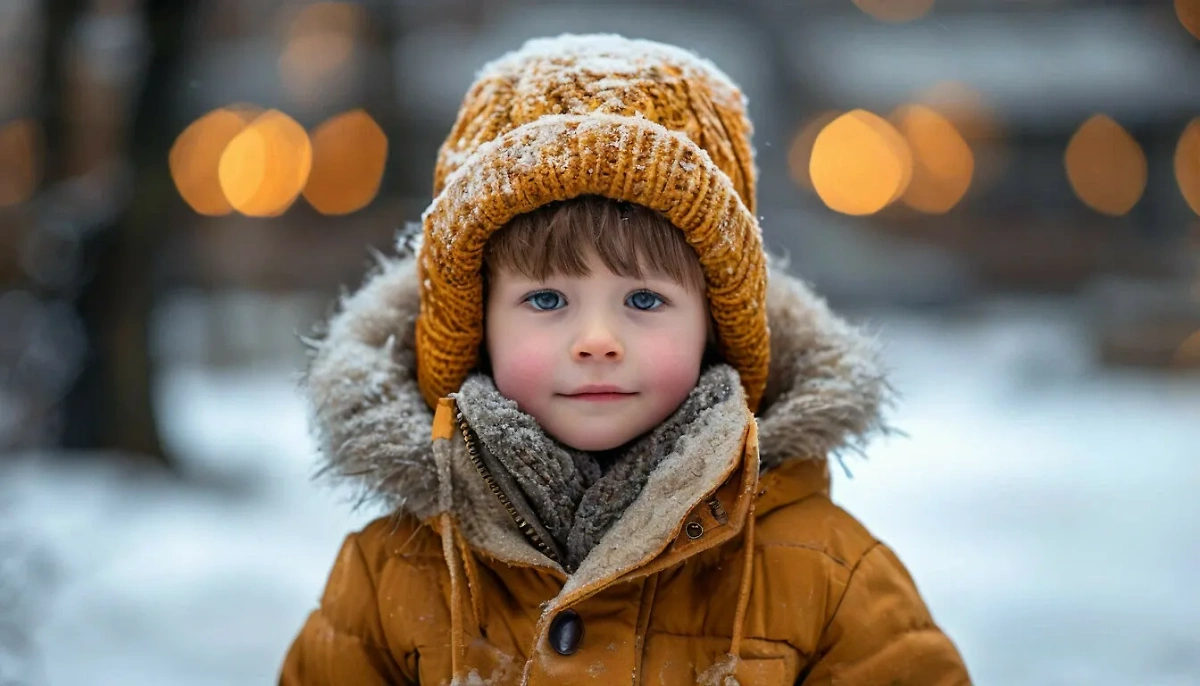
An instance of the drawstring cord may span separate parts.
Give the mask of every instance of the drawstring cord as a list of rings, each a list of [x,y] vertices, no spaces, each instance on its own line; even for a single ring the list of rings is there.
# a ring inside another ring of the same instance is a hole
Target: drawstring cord
[[[741,648],[745,626],[745,620],[753,583],[754,557],[754,545],[756,518],[752,502],[747,513],[743,543],[744,557],[729,650],[725,658],[720,659],[703,672],[698,675],[697,683],[707,686],[735,686],[739,683],[735,675],[741,658]]]
[[[744,560],[735,615],[730,648],[729,652],[736,660],[740,660],[740,652],[745,620],[753,579],[755,548],[754,540],[756,519],[754,507],[754,503],[750,503],[744,538]]]
[[[465,644],[462,634],[463,629],[462,620],[460,586],[457,558],[457,551],[454,541],[455,536],[449,512],[441,515],[441,535],[443,547],[443,554],[449,571],[450,583],[451,645],[451,661],[452,683],[461,683],[461,679],[465,678],[463,671],[465,667]]]
[[[463,624],[460,569],[461,564],[462,575],[466,577],[467,592],[475,625],[481,632],[483,610],[478,570],[473,556],[469,551],[465,540],[453,525],[450,513],[442,513],[441,518],[441,536],[444,556],[450,576],[451,652],[452,683],[457,684],[467,677],[465,628]]]
[[[482,633],[484,611],[483,606],[482,591],[480,587],[478,566],[474,556],[470,552],[467,542],[460,532],[455,531],[456,538],[462,558],[472,610],[474,615],[475,626],[479,628]]]

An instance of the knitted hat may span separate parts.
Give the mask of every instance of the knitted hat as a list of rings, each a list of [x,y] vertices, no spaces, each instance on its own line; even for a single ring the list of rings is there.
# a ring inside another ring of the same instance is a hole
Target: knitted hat
[[[722,357],[739,372],[751,410],[756,408],[766,383],[769,349],[765,304],[766,268],[759,227],[754,216],[756,171],[744,98],[739,88],[713,64],[677,47],[608,35],[568,36],[536,40],[484,67],[467,93],[451,133],[440,149],[434,179],[435,199],[423,215],[424,236],[419,255],[421,311],[416,324],[418,383],[429,405],[457,390],[475,364],[483,336],[482,252],[489,237],[512,218],[550,203],[590,194],[631,202],[659,211],[684,234],[699,256]]]

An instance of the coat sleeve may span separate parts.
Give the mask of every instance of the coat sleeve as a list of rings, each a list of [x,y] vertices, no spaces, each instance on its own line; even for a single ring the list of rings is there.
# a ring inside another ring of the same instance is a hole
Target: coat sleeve
[[[379,611],[375,575],[360,544],[359,534],[351,534],[345,541],[331,572],[318,609],[312,612],[288,651],[279,680],[280,686],[370,686],[390,684],[417,684],[417,678],[395,660],[386,640]]]
[[[817,660],[802,683],[806,686],[829,684],[952,686],[971,683],[966,668],[955,646],[934,623],[910,575],[895,554],[884,545],[876,543],[851,571],[841,598],[821,637]]]

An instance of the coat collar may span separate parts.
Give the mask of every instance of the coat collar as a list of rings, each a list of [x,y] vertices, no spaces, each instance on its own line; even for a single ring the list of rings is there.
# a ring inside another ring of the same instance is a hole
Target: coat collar
[[[437,510],[453,512],[456,523],[473,549],[501,564],[541,568],[567,581],[560,597],[569,598],[582,588],[592,592],[636,570],[643,573],[646,563],[665,556],[673,559],[692,554],[708,544],[726,540],[738,531],[752,502],[759,473],[756,446],[756,427],[738,384],[735,396],[711,408],[706,418],[680,440],[675,449],[661,461],[639,493],[569,579],[561,566],[533,547],[491,487],[477,472],[453,420],[457,410],[451,398],[439,403],[433,427],[433,448],[439,471],[452,486],[444,489]]]

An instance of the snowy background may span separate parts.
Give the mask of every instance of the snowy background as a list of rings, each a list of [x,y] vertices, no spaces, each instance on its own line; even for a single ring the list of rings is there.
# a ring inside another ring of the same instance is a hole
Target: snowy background
[[[1195,684],[1200,682],[1200,499],[1200,379],[1098,370],[1088,360],[1084,320],[1059,301],[1002,300],[952,314],[875,314],[867,319],[887,345],[895,382],[904,395],[892,418],[909,436],[875,443],[866,461],[850,457],[851,480],[836,469],[835,498],[896,549],[912,571],[938,621],[957,643],[980,684]],[[225,374],[178,368],[167,373],[159,390],[169,442],[186,462],[187,481],[140,476],[118,463],[30,455],[6,466],[0,481],[19,530],[47,570],[32,580],[26,597],[36,650],[27,671],[32,684],[259,684],[272,682],[289,643],[316,601],[343,536],[376,513],[352,510],[343,495],[310,482],[315,457],[291,370],[270,368]]]

